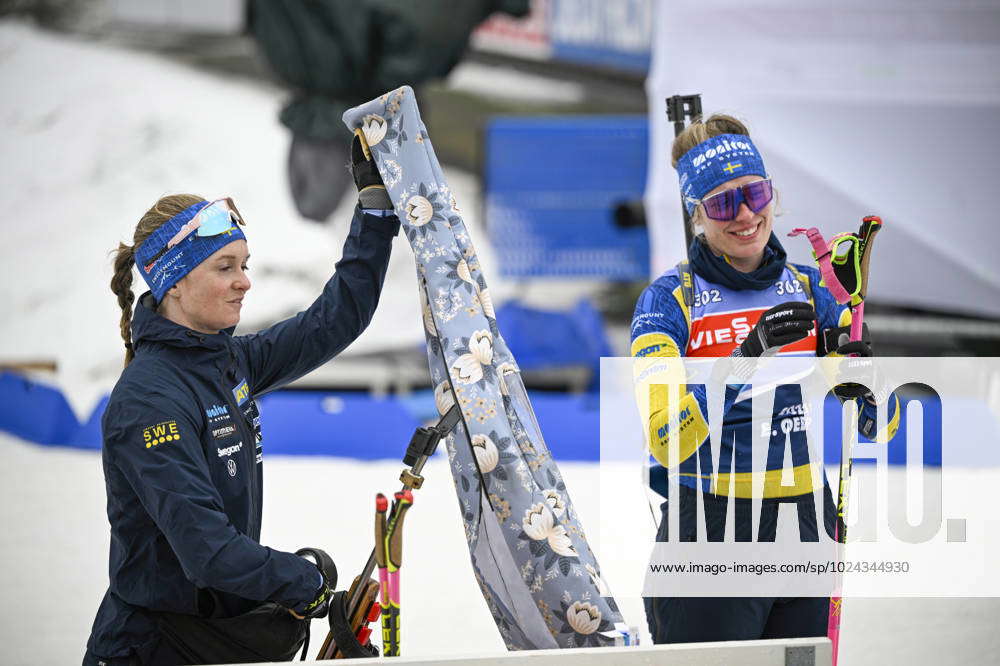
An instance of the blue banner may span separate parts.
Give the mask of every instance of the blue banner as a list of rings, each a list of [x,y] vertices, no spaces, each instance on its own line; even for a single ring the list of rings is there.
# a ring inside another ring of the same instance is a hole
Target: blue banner
[[[613,2],[602,0],[553,0],[550,6],[549,27],[553,60],[562,60],[644,73],[649,70],[653,21],[653,0],[620,0]]]
[[[570,62],[604,69],[625,71],[642,76],[650,69],[655,0],[532,0],[530,15],[519,20],[499,13],[495,14],[477,28],[473,35],[472,44],[477,50],[497,52],[522,59]]]
[[[439,417],[431,390],[417,391],[407,397],[374,397],[362,392],[285,391],[271,393],[259,399],[267,454],[340,456],[368,460],[401,458],[417,425],[436,422]],[[101,449],[101,418],[108,403],[107,397],[101,400],[85,423],[78,422],[60,389],[27,379],[13,372],[0,372],[0,430],[39,444],[97,450]],[[555,460],[599,461],[600,401],[596,394],[569,394],[532,391],[530,396],[538,422],[546,434],[546,442]],[[923,430],[922,458],[924,466],[941,467],[942,460],[941,404],[916,397],[921,403],[926,423],[939,425]],[[831,396],[825,404],[825,464],[838,464],[840,456],[838,423],[840,403]],[[905,411],[897,435],[888,446],[887,462],[891,465],[905,465],[908,431]],[[974,466],[983,461],[966,455],[952,456],[953,463]],[[959,400],[954,404],[971,409],[978,403],[973,400]],[[858,456],[855,465],[874,462]]]
[[[623,281],[649,279],[649,237],[645,228],[624,229],[614,226],[613,211],[617,203],[641,199],[645,188],[648,146],[646,116],[497,117],[488,124],[485,137],[484,181],[486,222],[501,274],[508,277],[565,277],[598,278]]]

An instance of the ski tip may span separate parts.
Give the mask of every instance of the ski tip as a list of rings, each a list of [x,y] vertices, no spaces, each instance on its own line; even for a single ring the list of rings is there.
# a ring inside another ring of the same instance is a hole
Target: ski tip
[[[376,511],[382,513],[386,512],[388,509],[388,501],[385,495],[378,493],[376,497]]]
[[[395,493],[395,500],[402,501],[408,504],[413,504],[413,495],[411,490],[407,489],[406,490]]]

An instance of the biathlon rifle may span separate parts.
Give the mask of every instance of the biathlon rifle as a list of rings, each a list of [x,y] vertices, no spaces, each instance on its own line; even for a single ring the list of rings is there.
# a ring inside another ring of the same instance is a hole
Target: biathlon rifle
[[[692,95],[676,95],[666,98],[666,103],[668,120],[674,124],[675,139],[686,128],[686,121],[701,118],[702,112],[700,94]],[[685,241],[685,255],[693,240],[693,236],[690,227],[690,216],[682,199],[681,204]]]
[[[317,659],[342,658],[346,656],[372,656],[347,654],[338,644],[337,635],[342,637],[341,643],[352,643],[344,627],[335,626],[334,603],[343,608],[342,613],[350,627],[350,637],[360,638],[359,634],[367,640],[368,634],[362,632],[368,624],[378,618],[381,608],[378,598],[382,586],[370,578],[376,566],[389,565],[386,544],[376,538],[376,543],[368,560],[360,575],[355,578],[349,590],[336,593],[331,603],[330,620],[331,628],[317,655]],[[424,481],[421,472],[428,459],[434,454],[441,439],[448,436],[461,419],[461,409],[454,403],[435,426],[417,428],[407,448],[402,462],[410,467],[403,469],[400,478],[403,486],[397,494],[386,519],[386,526],[381,532],[383,540],[391,534],[388,527],[396,516],[397,525],[402,519],[402,515],[412,502],[412,491],[421,488]],[[398,642],[398,611],[395,615],[397,620],[396,627],[389,632]],[[397,544],[401,549],[401,532],[397,536]],[[395,578],[398,586],[398,568]],[[382,553],[386,553],[386,559],[382,560]],[[397,558],[394,563],[400,564]]]

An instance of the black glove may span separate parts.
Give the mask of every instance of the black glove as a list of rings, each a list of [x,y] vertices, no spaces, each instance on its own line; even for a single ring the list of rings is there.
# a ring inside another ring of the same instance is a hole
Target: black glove
[[[732,356],[759,357],[769,350],[773,350],[805,338],[815,326],[815,312],[813,306],[807,302],[790,301],[773,307],[765,312],[740,346],[733,352]]]
[[[851,361],[840,361],[840,363],[849,364],[844,368],[849,368],[855,373],[863,373],[870,378],[870,387],[860,383],[844,382],[838,384],[833,388],[834,393],[841,402],[863,398],[872,405],[877,404],[880,397],[884,400],[887,395],[887,391],[884,386],[885,382],[880,373],[876,373],[870,359],[873,355],[872,347],[870,341],[853,341],[839,346],[834,353],[843,357],[854,356],[859,360]]]
[[[326,617],[329,607],[330,600],[333,594],[330,588],[324,580],[321,585],[314,598],[306,604],[301,604],[289,610],[297,619],[309,619]]]
[[[352,140],[351,153],[351,169],[359,194],[359,204],[364,209],[375,209],[388,210],[392,209],[393,205],[361,130],[357,129]]]
[[[326,616],[333,589],[337,586],[338,574],[335,564],[330,556],[323,550],[316,548],[302,548],[294,553],[299,556],[314,564],[317,568],[321,575],[322,583],[314,598],[309,602],[298,606],[291,610],[293,614],[301,619],[321,618]]]

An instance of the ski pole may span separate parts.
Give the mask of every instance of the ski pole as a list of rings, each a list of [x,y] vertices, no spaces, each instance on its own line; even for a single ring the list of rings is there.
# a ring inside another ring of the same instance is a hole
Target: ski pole
[[[418,490],[422,485],[424,480],[420,473],[430,456],[434,453],[440,440],[448,435],[461,419],[461,411],[455,403],[434,427],[421,427],[416,430],[403,458],[404,464],[411,465],[410,469],[404,469],[400,477],[403,484],[402,490]],[[375,548],[372,553],[361,574],[362,578],[369,578],[376,567]]]
[[[850,341],[856,342],[861,340],[864,311],[864,301],[867,291],[872,242],[882,225],[882,220],[876,216],[868,216],[863,219],[859,235],[861,239],[860,256],[858,260],[859,289],[852,299],[851,305],[852,319],[850,333]],[[846,517],[849,487],[852,473],[854,434],[842,444],[842,451],[839,474],[836,538],[839,544],[846,544]],[[828,633],[832,646],[832,666],[838,666],[840,628],[843,610],[843,594],[836,594],[831,597],[828,624]],[[848,431],[844,427],[845,437]]]
[[[422,470],[428,459],[436,450],[441,439],[449,435],[461,419],[461,411],[457,404],[453,404],[435,426],[417,428],[406,450],[403,461],[410,468],[404,468],[400,476],[404,490],[416,490],[422,486],[424,479],[421,475]],[[368,582],[376,566],[376,552],[380,545],[376,543],[361,573],[355,580],[348,593],[348,609],[359,609],[370,588],[361,582]],[[316,659],[330,659],[337,650],[331,632],[329,632]]]
[[[850,341],[855,342],[862,340],[862,327],[864,315],[864,302],[867,292],[870,259],[873,240],[882,226],[882,219],[874,215],[864,217],[858,233],[840,233],[827,242],[817,228],[794,228],[788,236],[805,235],[811,244],[816,262],[820,270],[823,283],[837,302],[850,307],[852,316],[850,331]]]
[[[376,497],[375,532],[375,557],[378,568],[378,573],[380,589],[380,595],[379,602],[381,610],[381,617],[383,652],[388,644],[391,632],[390,614],[389,610],[390,596],[387,563],[386,534],[386,513],[388,509],[388,501],[385,495],[378,493]]]
[[[849,336],[851,342],[862,341],[864,310],[864,301],[867,291],[872,244],[883,223],[878,216],[871,215],[864,217],[858,233],[845,233],[834,236],[828,244],[816,228],[796,228],[788,236],[804,234],[810,242],[825,285],[838,303],[849,305],[852,317]],[[846,544],[846,519],[849,488],[852,472],[854,435],[845,426],[839,471],[835,540],[840,544]],[[838,659],[840,628],[843,611],[842,583],[839,578],[830,600],[828,619],[828,633],[832,646],[832,665],[836,666]]]
[[[860,251],[859,269],[861,286],[858,294],[856,307],[852,305],[851,341],[861,341],[861,329],[864,313],[864,302],[867,292],[872,243],[876,235],[883,225],[882,220],[876,216],[865,216],[859,234],[863,242]]]
[[[389,519],[384,539],[388,574],[389,600],[389,641],[384,647],[384,656],[399,656],[400,652],[399,638],[400,634],[400,571],[402,564],[402,529],[405,516],[413,501],[412,491],[406,489],[395,494],[395,500],[392,513]]]

